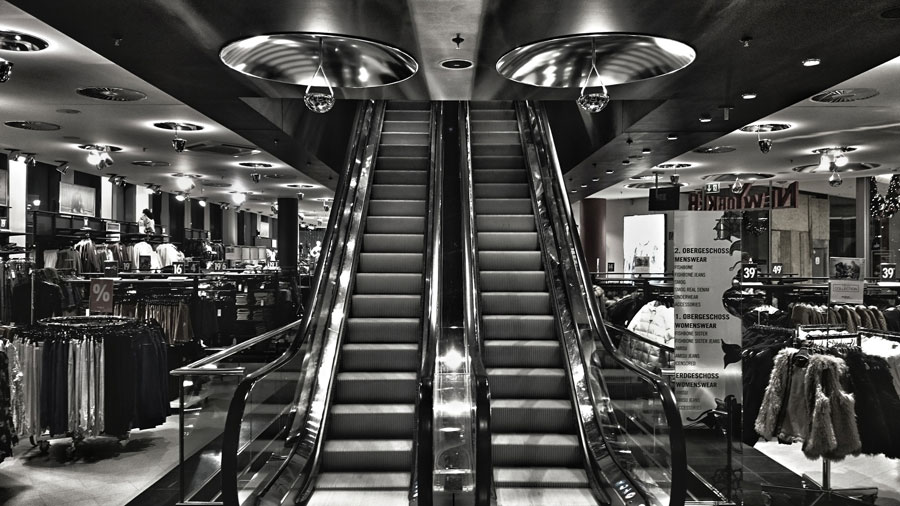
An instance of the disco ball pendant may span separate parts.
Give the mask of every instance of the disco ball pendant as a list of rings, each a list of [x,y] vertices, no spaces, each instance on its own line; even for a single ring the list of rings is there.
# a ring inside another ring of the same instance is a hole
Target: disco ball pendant
[[[335,101],[334,95],[329,93],[313,92],[307,92],[304,96],[304,103],[308,109],[316,113],[326,113],[333,108]]]
[[[583,94],[577,99],[577,103],[582,110],[591,113],[597,113],[603,110],[608,104],[611,98],[604,92],[596,92],[594,93]]]

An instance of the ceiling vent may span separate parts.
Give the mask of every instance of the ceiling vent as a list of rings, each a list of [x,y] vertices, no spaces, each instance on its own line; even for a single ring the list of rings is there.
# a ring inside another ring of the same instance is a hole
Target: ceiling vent
[[[100,100],[124,102],[139,101],[147,98],[147,95],[139,91],[125,88],[111,87],[87,87],[77,89],[76,92],[80,95]]]
[[[702,179],[718,182],[729,182],[738,179],[745,181],[752,181],[772,178],[775,175],[764,173],[728,173],[724,174],[714,174],[703,176]]]
[[[839,89],[827,91],[813,96],[811,100],[815,102],[824,103],[843,103],[859,101],[873,98],[879,94],[878,90],[871,88],[849,88],[847,89]]]
[[[206,141],[190,145],[185,148],[187,151],[213,154],[236,157],[251,155],[261,153],[256,147],[214,142],[212,141]]]
[[[171,164],[168,162],[161,161],[143,160],[133,161],[132,165],[148,167],[165,167]]]
[[[60,126],[56,124],[39,121],[8,121],[4,124],[9,127],[27,130],[40,131],[52,131],[59,130]]]
[[[229,188],[233,184],[225,182],[207,181],[202,181],[200,184],[205,187],[220,188]]]
[[[680,183],[674,184],[670,182],[666,182],[660,181],[658,184],[654,182],[644,182],[627,184],[624,188],[633,189],[641,189],[664,188],[681,187],[686,186],[686,183]]]
[[[880,164],[874,163],[858,162],[860,163],[850,162],[843,166],[839,167],[832,165],[830,169],[824,170],[819,169],[819,164],[815,164],[799,166],[791,168],[794,172],[805,173],[825,173],[830,171],[841,172],[852,172],[868,170],[880,167]]]

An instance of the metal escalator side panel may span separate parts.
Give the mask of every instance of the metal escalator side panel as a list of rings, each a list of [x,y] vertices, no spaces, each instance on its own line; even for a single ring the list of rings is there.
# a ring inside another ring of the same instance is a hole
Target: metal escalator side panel
[[[541,231],[553,235],[553,246],[557,254],[557,274],[561,281],[560,294],[569,308],[573,318],[572,344],[580,348],[581,364],[579,368],[587,381],[586,399],[591,403],[581,405],[582,415],[593,413],[592,429],[584,434],[603,436],[606,448],[604,458],[595,462],[599,471],[627,476],[626,481],[615,480],[614,492],[626,501],[630,493],[621,494],[621,482],[630,485],[629,491],[637,490],[647,504],[660,504],[663,499],[655,498],[650,490],[660,490],[644,483],[635,473],[635,457],[615,433],[608,433],[609,429],[618,427],[605,378],[598,369],[590,370],[589,365],[596,351],[608,353],[621,368],[637,376],[651,388],[661,403],[668,432],[669,454],[669,477],[668,505],[680,505],[684,503],[687,471],[683,429],[674,394],[668,384],[660,377],[623,356],[615,347],[606,331],[595,298],[574,219],[568,199],[546,115],[541,107],[530,102],[516,104],[523,141],[532,151],[531,167],[536,190],[546,199],[545,205],[548,219]],[[594,453],[601,444],[599,440],[589,442],[588,446]],[[626,424],[636,419],[626,412]]]
[[[271,489],[296,459],[303,463],[301,476],[287,477],[290,483],[309,482],[317,448],[316,439],[321,433],[323,416],[320,403],[328,397],[319,392],[330,385],[321,381],[327,377],[322,370],[328,368],[329,350],[333,348],[327,338],[334,339],[335,325],[340,325],[346,318],[339,311],[347,305],[339,300],[346,297],[346,271],[358,254],[359,239],[351,235],[358,232],[358,223],[364,215],[370,175],[384,112],[384,103],[368,101],[359,106],[355,135],[350,139],[346,164],[341,174],[321,254],[322,259],[317,267],[306,314],[289,349],[277,359],[244,378],[239,385],[229,407],[223,436],[222,479],[222,502],[227,506],[237,506],[248,501],[257,501]],[[289,413],[276,438],[283,438],[292,446],[285,461],[269,476],[255,476],[249,481],[253,490],[241,490],[239,482],[242,471],[240,454],[252,441],[241,445],[241,435],[245,432],[244,423],[254,400],[254,387],[265,384],[266,379],[288,364],[295,364],[302,357],[301,373]]]

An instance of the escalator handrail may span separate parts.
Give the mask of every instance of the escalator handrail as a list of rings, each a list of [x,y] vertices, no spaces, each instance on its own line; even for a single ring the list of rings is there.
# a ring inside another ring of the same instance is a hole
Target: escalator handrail
[[[674,346],[658,342],[648,338],[640,334],[619,325],[608,322],[604,322],[605,327],[609,330],[612,330],[617,333],[626,335],[630,338],[635,339],[651,346],[658,348],[659,350],[671,353],[675,352]]]
[[[354,194],[358,187],[354,178],[363,162],[362,153],[372,132],[377,103],[369,100],[360,105],[356,116],[355,125],[343,170],[339,177],[320,256],[316,268],[313,287],[306,305],[308,309],[297,332],[288,349],[278,358],[243,378],[236,388],[229,407],[223,432],[222,453],[222,499],[225,506],[238,506],[237,477],[238,473],[237,458],[240,435],[247,398],[254,385],[262,378],[291,361],[312,337],[317,316],[320,312],[320,306],[328,301],[323,300],[325,291],[337,265],[336,251],[342,246],[340,238],[349,226],[350,211],[347,207],[352,188]]]
[[[479,272],[477,253],[478,249],[474,205],[473,172],[471,153],[471,124],[469,102],[461,102],[459,120],[459,130],[461,142],[461,174],[464,270],[465,282],[465,333],[469,349],[475,393],[475,426],[473,432],[475,439],[475,506],[487,506],[491,503],[493,473],[490,410],[490,393],[488,377],[482,356],[481,316],[479,300],[480,294]]]
[[[421,506],[428,506],[432,503],[433,445],[432,433],[434,412],[434,395],[433,391],[435,370],[434,363],[441,331],[440,316],[441,270],[441,214],[443,166],[443,149],[442,130],[444,109],[442,102],[433,102],[431,106],[430,129],[430,163],[426,220],[423,283],[422,318],[422,344],[419,351],[420,357],[415,411],[416,427],[414,444],[415,463],[411,477],[409,496],[411,502],[415,500]],[[428,490],[422,490],[426,484]]]
[[[587,263],[583,254],[576,224],[566,190],[562,185],[565,180],[557,156],[552,134],[549,130],[549,121],[544,109],[531,101],[525,101],[525,107],[530,117],[529,122],[537,131],[533,133],[540,135],[551,173],[548,178],[557,201],[562,207],[559,211],[565,221],[563,232],[568,254],[574,257],[573,263],[584,300],[589,313],[588,318],[591,331],[610,355],[618,362],[654,385],[660,397],[669,428],[672,474],[670,494],[670,505],[682,505],[686,498],[687,466],[686,446],[683,426],[675,395],[672,389],[661,376],[650,371],[624,356],[615,346],[608,334],[604,325],[597,324],[603,321],[593,293],[592,284]]]

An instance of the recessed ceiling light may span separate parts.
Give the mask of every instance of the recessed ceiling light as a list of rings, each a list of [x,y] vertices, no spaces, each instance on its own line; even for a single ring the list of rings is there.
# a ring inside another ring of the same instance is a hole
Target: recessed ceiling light
[[[205,128],[201,125],[185,122],[168,121],[166,122],[157,122],[152,125],[157,128],[166,130],[189,131],[197,131],[202,130]]]
[[[642,153],[645,154],[650,154],[652,151],[652,149],[648,147],[645,147],[642,149]]]
[[[597,182],[601,179],[599,177],[595,177],[593,178],[592,179],[593,182]]]
[[[781,123],[771,123],[767,124],[760,124],[748,125],[741,128],[740,131],[744,132],[759,133],[764,133],[785,130],[791,128],[791,124]]]
[[[586,184],[581,184],[580,187],[583,188],[587,188],[588,185]]]
[[[712,147],[707,147],[695,149],[694,152],[704,154],[721,154],[735,151],[736,148],[729,146],[710,146]]]
[[[0,50],[20,52],[27,52],[40,51],[46,49],[49,45],[46,41],[36,36],[23,32],[8,30],[0,30]]]
[[[708,113],[702,113],[699,117],[699,121],[702,123],[707,123],[711,122],[712,118],[711,117]]]
[[[168,166],[171,164],[168,162],[161,161],[143,160],[133,161],[132,165],[148,167],[163,167]]]
[[[4,123],[6,126],[19,129],[38,131],[52,131],[59,130],[60,126],[56,124],[46,122],[26,120],[27,121],[8,121]]]
[[[274,166],[269,163],[257,162],[241,162],[237,164],[243,167],[254,168],[270,168]]]
[[[69,135],[70,136],[63,136],[62,138],[65,140],[76,141],[81,140],[81,138],[77,136],[73,136]]]
[[[199,179],[204,177],[203,175],[194,173],[187,173],[177,172],[179,173],[175,173],[171,174],[172,177],[181,178]]]
[[[672,141],[674,141],[678,139],[678,135],[673,133],[667,135],[667,140]]]
[[[122,148],[117,146],[112,145],[90,144],[85,144],[76,146],[80,149],[90,151],[96,151],[117,152],[122,151]]]
[[[608,169],[606,171],[607,176],[608,175],[610,175],[614,173],[614,170]]]
[[[762,173],[744,173],[733,173],[713,174],[702,176],[702,180],[708,180],[716,182],[728,182],[736,180],[734,179],[739,179],[743,181],[752,181],[764,179],[769,179],[774,177],[774,174]]]
[[[817,58],[807,58],[802,61],[802,65],[806,67],[811,67],[819,65],[821,62],[821,60]]]
[[[746,92],[741,94],[742,99],[747,100],[751,100],[757,98],[757,93],[753,92]]]
[[[632,162],[628,159],[623,159],[621,163],[624,165],[627,165],[631,163]]]
[[[147,98],[147,95],[139,91],[124,88],[114,87],[88,87],[76,89],[76,92],[83,96],[100,100],[125,102],[126,101],[139,101]]]
[[[570,190],[570,193],[577,193],[577,190],[573,189],[574,190]]]
[[[469,60],[463,59],[449,59],[440,62],[440,65],[446,69],[457,70],[467,69],[473,66],[473,62]]]
[[[664,163],[656,166],[656,168],[663,169],[676,169],[687,168],[692,166],[692,164],[686,163]]]

